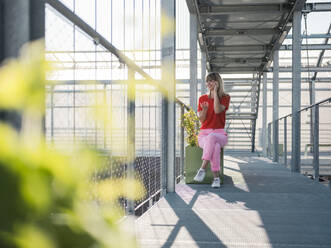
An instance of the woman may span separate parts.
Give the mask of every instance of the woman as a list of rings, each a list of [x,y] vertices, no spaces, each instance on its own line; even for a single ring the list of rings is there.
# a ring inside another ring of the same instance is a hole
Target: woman
[[[206,80],[206,84],[209,90],[209,94],[203,95],[199,98],[198,112],[198,116],[202,124],[198,138],[199,145],[203,150],[202,160],[203,160],[201,167],[194,178],[194,180],[200,182],[204,180],[206,167],[209,161],[210,163],[214,178],[212,185],[213,188],[220,188],[220,182],[219,174],[220,168],[220,151],[227,143],[227,134],[224,130],[225,122],[225,114],[228,109],[230,100],[230,96],[224,92],[224,83],[219,73],[212,72],[207,75]]]

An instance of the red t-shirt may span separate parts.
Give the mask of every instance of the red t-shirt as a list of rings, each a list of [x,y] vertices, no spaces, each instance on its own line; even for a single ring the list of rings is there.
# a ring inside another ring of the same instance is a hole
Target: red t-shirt
[[[215,114],[214,109],[214,99],[209,97],[208,95],[202,95],[199,99],[198,108],[198,112],[203,110],[202,109],[201,104],[204,102],[208,102],[208,108],[206,118],[202,125],[200,129],[223,129],[225,126],[225,114],[228,109],[230,101],[230,97],[229,95],[223,96],[220,100],[220,104],[224,106],[225,106],[225,110],[218,114]]]

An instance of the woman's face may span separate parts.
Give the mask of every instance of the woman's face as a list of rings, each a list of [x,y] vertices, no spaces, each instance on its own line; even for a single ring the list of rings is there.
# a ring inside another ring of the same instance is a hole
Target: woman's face
[[[216,85],[217,85],[217,81],[213,80],[208,80],[210,81],[206,81],[206,84],[209,90],[212,91],[213,91]]]

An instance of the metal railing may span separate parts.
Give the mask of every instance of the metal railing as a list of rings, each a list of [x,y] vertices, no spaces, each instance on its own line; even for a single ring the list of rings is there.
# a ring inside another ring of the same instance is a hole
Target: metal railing
[[[318,181],[326,180],[331,178],[331,119],[330,110],[331,97],[323,100],[302,109],[297,112],[301,121],[300,132],[300,136],[301,144],[299,145],[300,149],[300,165],[299,172],[308,176]],[[267,153],[268,157],[273,159],[273,161],[281,163],[288,167],[291,167],[292,149],[292,139],[290,131],[292,126],[292,114],[288,114],[273,122],[268,123],[268,138]],[[274,143],[272,142],[273,132],[278,132],[278,142]]]
[[[46,0],[51,7],[46,6],[46,12],[50,19],[46,23],[46,55],[47,59],[61,65],[61,59],[53,55],[52,51],[62,45],[67,44],[70,39],[75,44],[64,50],[69,52],[62,55],[72,57],[72,63],[64,66],[48,79],[52,82],[47,87],[45,128],[47,141],[65,149],[76,144],[82,142],[98,150],[104,161],[104,166],[96,171],[92,177],[92,181],[96,184],[107,178],[138,178],[144,186],[146,193],[144,198],[133,202],[126,199],[121,199],[121,203],[128,213],[139,215],[143,213],[160,198],[167,184],[163,177],[167,164],[163,164],[162,157],[168,155],[163,153],[161,136],[168,130],[163,130],[161,116],[165,96],[167,91],[156,81],[103,37],[60,2],[56,0]],[[176,148],[175,173],[177,183],[182,179],[184,170],[184,134],[181,117],[188,107],[178,99],[176,99],[176,136],[175,142]],[[91,118],[91,112],[96,111],[99,102],[104,103],[104,113],[115,121],[116,126],[107,127],[109,131],[101,124]],[[98,80],[98,69],[99,61],[105,58],[112,58],[112,64],[121,78],[114,78],[112,69],[106,72],[108,80]],[[88,62],[92,66],[87,69],[75,62],[76,57]],[[54,28],[62,25],[64,30],[70,30],[67,35],[58,35]],[[80,38],[79,42],[84,42],[84,54],[78,51],[76,36]],[[145,80],[135,81],[134,72],[139,73]],[[97,55],[100,51],[104,52],[102,56]]]

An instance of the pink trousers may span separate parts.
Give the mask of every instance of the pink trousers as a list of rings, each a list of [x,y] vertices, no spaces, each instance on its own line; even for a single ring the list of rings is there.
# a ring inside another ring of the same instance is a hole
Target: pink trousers
[[[203,152],[202,159],[210,161],[212,171],[220,171],[220,153],[221,147],[223,147],[227,144],[228,140],[227,133],[223,130],[225,129],[202,129],[199,134],[198,137],[198,141],[199,145],[203,150]]]

